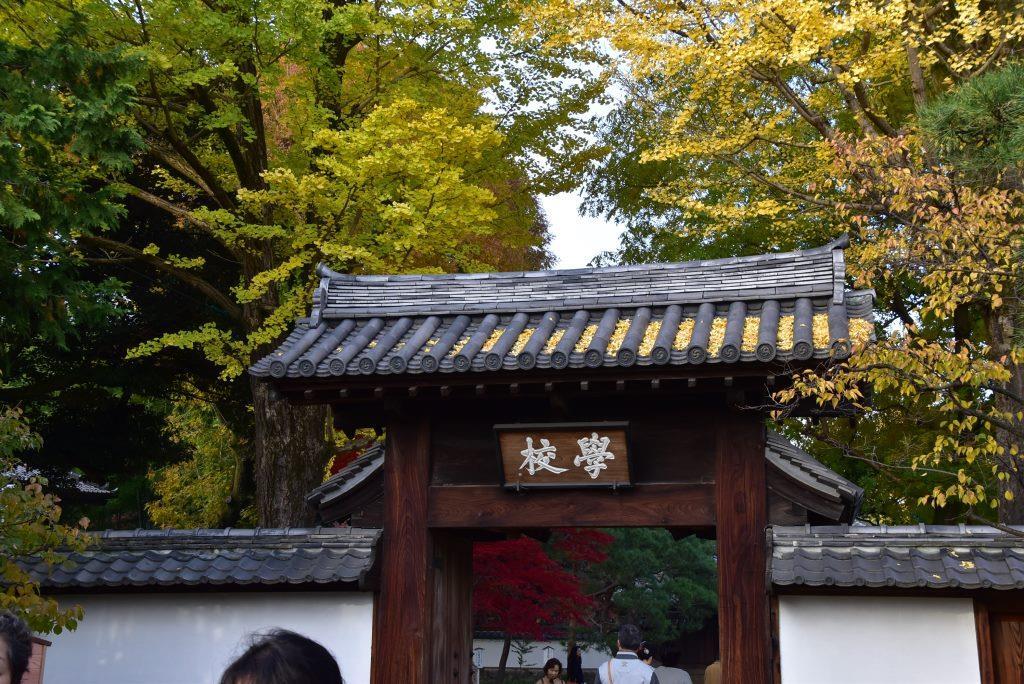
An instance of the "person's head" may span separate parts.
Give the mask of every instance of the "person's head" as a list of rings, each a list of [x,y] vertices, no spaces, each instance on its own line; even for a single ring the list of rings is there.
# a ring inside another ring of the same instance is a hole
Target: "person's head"
[[[248,650],[226,669],[219,684],[343,684],[338,664],[328,650],[315,641],[290,631],[278,629],[257,637]]]
[[[632,624],[624,624],[620,626],[618,634],[618,649],[625,650],[636,651],[640,646],[642,642],[641,635],[639,628]]]
[[[637,654],[640,660],[651,666],[654,657],[654,647],[645,641],[643,641],[637,650]]]
[[[0,684],[20,684],[23,676],[27,669],[32,649],[31,633],[23,620],[8,612],[0,612]]]
[[[551,658],[544,664],[544,676],[552,680],[560,676],[562,671],[562,663],[556,658]]]

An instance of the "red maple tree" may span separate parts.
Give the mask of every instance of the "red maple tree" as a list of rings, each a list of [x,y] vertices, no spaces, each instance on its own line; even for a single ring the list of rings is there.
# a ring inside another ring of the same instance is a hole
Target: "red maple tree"
[[[538,639],[563,635],[566,627],[587,620],[593,601],[582,593],[580,580],[573,570],[586,564],[602,562],[607,556],[606,549],[613,537],[597,530],[560,530],[553,541],[559,558],[565,565],[553,559],[536,539],[524,537],[506,541],[479,543],[474,546],[473,572],[474,578],[473,608],[475,629],[499,632],[504,636],[503,652],[499,666],[499,681],[503,680],[512,638]]]

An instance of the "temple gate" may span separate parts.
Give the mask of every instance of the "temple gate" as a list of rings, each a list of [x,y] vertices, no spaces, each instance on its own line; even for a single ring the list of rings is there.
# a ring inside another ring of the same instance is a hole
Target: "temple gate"
[[[387,653],[373,659],[373,683],[469,682],[471,667],[471,542],[506,532],[573,526],[666,527],[678,534],[699,533],[717,538],[720,646],[725,682],[758,683],[773,679],[765,536],[767,524],[842,520],[851,508],[843,495],[799,485],[800,476],[786,478],[784,467],[767,468],[773,446],[764,419],[771,392],[788,382],[794,372],[842,359],[870,335],[872,294],[845,291],[844,240],[823,247],[799,252],[698,262],[537,272],[422,276],[351,276],[323,269],[311,310],[278,349],[254,365],[250,372],[271,381],[281,401],[331,403],[338,428],[377,427],[386,430],[386,458],[380,462],[383,481],[383,534],[373,644],[388,644]]]

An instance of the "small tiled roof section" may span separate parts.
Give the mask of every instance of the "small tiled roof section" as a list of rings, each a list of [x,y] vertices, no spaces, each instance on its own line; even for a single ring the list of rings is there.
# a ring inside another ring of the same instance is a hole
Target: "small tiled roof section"
[[[253,365],[249,371],[259,377],[290,378],[388,374],[578,368],[613,366],[787,361],[848,357],[854,344],[867,341],[872,333],[873,293],[845,291],[844,237],[823,247],[778,254],[679,263],[532,272],[437,275],[373,276],[343,275],[322,267],[310,317],[301,319],[279,348]]]
[[[770,486],[775,474],[791,483],[791,487],[781,488],[780,493],[827,519],[837,522],[850,522],[856,517],[863,497],[863,489],[828,468],[779,434],[768,431],[765,454]],[[341,519],[366,502],[383,495],[383,481],[380,476],[385,458],[384,444],[378,444],[368,450],[312,491],[306,497],[307,503],[318,511],[325,522]]]
[[[771,581],[778,586],[997,589],[1024,589],[1024,539],[987,526],[946,526],[930,525],[908,526],[812,526],[772,527]]]
[[[777,433],[769,431],[766,440],[766,458],[769,469],[769,488],[776,488],[784,495],[792,489],[782,483],[792,483],[806,496],[800,496],[799,503],[809,510],[832,521],[850,523],[856,518],[863,500],[864,490],[815,459],[788,439]],[[780,479],[771,476],[776,474]]]
[[[382,442],[371,447],[328,479],[322,484],[307,494],[306,499],[308,504],[321,511],[331,509],[354,490],[366,484],[376,484],[373,478],[380,472],[384,462],[385,450]]]
[[[50,566],[38,558],[21,559],[18,563],[46,588],[141,587],[157,585],[264,585],[348,583],[361,581],[373,566],[380,531],[351,528],[228,529],[106,531],[90,535],[90,543],[86,550],[69,553],[62,564]]]

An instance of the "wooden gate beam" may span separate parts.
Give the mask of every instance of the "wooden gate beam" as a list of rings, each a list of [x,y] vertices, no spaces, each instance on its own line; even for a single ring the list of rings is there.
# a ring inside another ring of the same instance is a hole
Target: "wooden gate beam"
[[[428,521],[431,528],[543,528],[572,526],[625,527],[664,527],[709,528],[715,525],[715,486],[710,484],[640,484],[613,492],[603,489],[554,490],[550,491],[537,490],[521,493],[490,485],[430,486]]]

